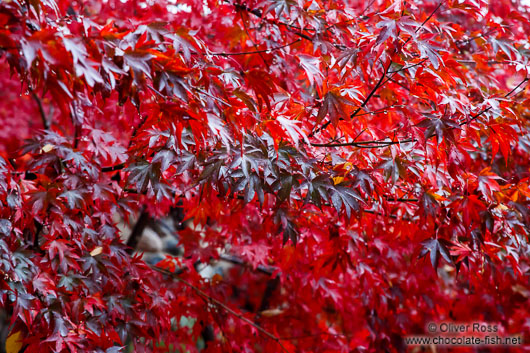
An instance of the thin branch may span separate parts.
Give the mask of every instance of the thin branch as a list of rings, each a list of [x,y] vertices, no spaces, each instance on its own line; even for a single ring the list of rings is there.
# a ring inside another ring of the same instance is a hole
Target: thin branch
[[[386,216],[393,219],[398,219],[398,217],[396,215],[392,214],[384,214],[381,212],[370,210],[363,210],[364,213],[368,213],[376,215],[385,216]]]
[[[81,134],[81,125],[77,124],[74,124],[74,149],[77,149],[78,147],[80,138],[79,137]]]
[[[389,109],[396,107],[405,107],[405,105],[401,105],[397,104],[398,105],[390,105],[376,110],[372,111],[365,112],[356,116],[360,116],[372,114],[379,114],[379,113],[387,111]]]
[[[441,6],[445,1],[443,0],[444,1],[440,1],[440,3],[438,5],[431,13],[423,22],[415,31],[415,33],[418,33],[424,26],[433,16],[439,9]],[[412,38],[413,38],[412,36],[408,38],[403,45],[404,48],[405,46]]]
[[[393,202],[409,202],[414,203],[419,201],[418,199],[414,198],[391,198],[385,197],[386,201]]]
[[[195,90],[223,104],[229,107],[233,106],[232,105],[226,101],[218,97],[216,97],[205,91],[198,88],[195,88]]]
[[[128,253],[131,254],[135,251],[138,243],[143,233],[143,232],[150,220],[150,217],[148,213],[145,209],[145,207],[143,207],[140,213],[140,215],[131,232],[126,244],[129,248],[127,250]]]
[[[432,12],[416,30],[415,32],[416,34],[419,30],[423,28],[423,27],[432,17],[439,9],[441,6],[445,1],[440,1],[440,3],[438,5]]]
[[[295,31],[291,31],[291,33],[293,33],[295,35],[299,36],[299,37],[307,40],[312,42],[313,40],[314,39],[300,32]]]
[[[143,120],[135,127],[131,135],[128,146],[128,149],[130,149],[133,143],[134,136],[135,137],[136,137],[138,130],[141,129],[147,120],[147,116],[144,116]]]
[[[103,172],[111,172],[120,170],[124,168],[125,168],[125,164],[122,163],[114,166],[104,167],[100,170]]]
[[[501,64],[514,64],[514,62],[510,61],[502,61],[492,60],[488,60],[487,63],[488,65]],[[477,63],[476,61],[472,60],[455,60],[459,63],[463,64],[476,65]]]
[[[413,142],[417,139],[407,138],[406,139],[395,141],[382,141],[378,140],[370,141],[365,141],[342,143],[312,143],[311,145],[314,147],[342,147],[351,146],[361,148],[381,148],[386,147],[392,145]],[[491,106],[485,109],[484,109],[472,117],[470,120],[462,122],[458,125],[462,126],[470,123],[478,118],[493,108]],[[530,79],[526,77],[515,87],[510,91],[503,96],[508,97],[514,93],[518,89],[526,82]],[[434,131],[431,135],[426,137],[428,139],[434,136]]]
[[[278,344],[284,352],[289,352],[281,342],[280,338],[279,338],[262,327],[231,308],[224,303],[211,296],[196,286],[185,280],[174,273],[161,268],[155,266],[151,266],[152,269],[158,272],[166,275],[180,282],[186,286],[191,289],[197,294],[208,301],[221,308],[230,314],[253,327],[265,336],[273,340],[278,343]]]
[[[142,121],[133,129],[129,142],[128,147],[128,151],[132,146],[134,137],[136,137],[138,130],[144,125],[147,120],[147,117],[144,117]],[[111,172],[120,170],[125,168],[125,165],[126,164],[122,163],[114,166],[105,167],[101,168],[102,173],[103,172]]]
[[[286,27],[292,33],[298,36],[307,40],[312,41],[312,38],[300,32],[291,30],[294,28],[301,31],[306,30],[317,31],[314,29],[302,28],[285,23],[280,21],[278,22],[274,22],[266,19],[262,17],[261,11],[254,9],[249,8],[245,5],[237,3],[232,3],[228,0],[224,0],[234,6],[236,8],[248,12],[261,19],[271,23],[275,25],[281,25]]]
[[[273,294],[277,289],[280,284],[280,280],[279,276],[274,276],[276,277],[270,277],[267,282],[266,285],[259,308],[258,307],[258,312],[261,313],[270,308],[270,302]]]
[[[462,126],[468,124],[469,124],[493,108],[490,105],[488,108],[484,109],[475,115],[469,120],[460,123],[459,125]],[[503,96],[506,98],[510,96],[513,93],[522,85],[527,81],[530,80],[526,76],[519,84],[506,94]]]
[[[297,43],[301,41],[301,39],[299,38],[289,43],[279,46],[267,49],[258,50],[254,51],[238,52],[219,52],[211,53],[212,55],[227,56],[233,56],[246,55],[262,53],[269,53],[273,51],[279,50]]]
[[[261,11],[247,7],[248,6],[238,3],[232,3],[227,0],[224,0],[227,2],[234,6],[234,7],[238,9],[243,10],[252,14],[256,16],[257,17],[262,18],[262,14]]]
[[[422,64],[426,61],[427,61],[427,57],[419,62],[408,66],[405,66],[399,69],[392,71],[388,71],[387,74],[393,74],[389,77],[391,77],[396,73],[407,70],[416,66],[418,66]]]
[[[339,333],[319,332],[315,333],[297,336],[281,337],[280,340],[286,340],[284,341],[291,340],[296,340],[308,338],[313,338],[318,336],[322,336],[343,337],[349,337],[353,335],[351,334]]]
[[[39,243],[39,236],[43,228],[43,224],[39,222],[36,220],[34,220],[34,223],[36,227],[36,230],[34,235],[33,244],[34,249],[41,251]]]
[[[402,84],[397,81],[390,76],[387,76],[387,81],[384,82],[390,81],[399,86],[408,91],[410,91],[410,88],[409,88]]]
[[[446,0],[442,0],[426,19],[423,22],[415,31],[415,33],[418,33],[425,25],[434,15],[440,8],[445,1]],[[413,65],[405,68],[402,68],[392,73],[391,77],[396,73],[413,67],[419,65],[423,64],[427,59],[426,57],[425,59],[416,64]],[[410,36],[404,43],[402,47],[405,47],[408,42],[414,37]],[[385,84],[388,80],[384,82]],[[388,71],[387,74],[389,73]]]
[[[380,86],[382,85],[384,78],[385,78],[392,63],[392,61],[390,61],[388,66],[385,69],[383,65],[384,71],[380,78],[376,84],[368,95],[358,108],[350,115],[350,119],[352,119],[365,107],[368,102],[372,97]],[[320,128],[311,133],[308,137],[312,137],[317,133],[325,129],[331,124],[331,120],[328,120],[327,122],[323,124]]]
[[[365,141],[345,143],[336,143],[338,144],[330,143],[315,143],[311,146],[318,147],[339,147],[352,146],[360,148],[382,148],[391,145],[404,143],[415,142],[417,139],[407,138],[406,139],[397,141]],[[470,120],[462,122],[458,125],[462,126],[470,123],[475,120],[481,116],[493,108],[490,106],[473,116]],[[505,99],[511,95],[526,82],[530,79],[527,77],[516,86],[510,91],[504,95]],[[434,136],[434,132],[425,138],[428,139]]]
[[[259,50],[256,42],[253,37],[252,37],[244,19],[242,14],[240,13],[239,13],[245,32],[250,39],[256,51],[266,66],[270,66],[269,64],[262,54]]]
[[[247,268],[251,268],[251,266],[240,258],[230,255],[224,254],[220,254],[220,258],[221,260]],[[256,270],[270,276],[274,273],[275,269],[276,268],[260,265],[256,266]]]
[[[305,31],[320,32],[315,28],[301,27],[280,21],[274,21],[263,17],[263,16],[260,10],[252,9],[244,5],[236,3],[232,3],[227,0],[223,0],[228,3],[229,3],[238,9],[246,11],[250,13],[264,21],[268,22],[270,24],[278,26],[284,26],[292,33],[302,38],[312,42],[313,38],[301,32]],[[326,27],[324,31],[325,32],[336,26],[347,24],[353,21],[357,21],[357,18],[355,18],[350,20],[337,22]],[[362,19],[364,14],[368,9],[376,0],[372,0],[364,10],[359,16],[360,19]],[[339,48],[341,46],[334,44],[335,47]],[[295,29],[299,31],[293,31],[292,29]]]
[[[528,77],[525,77],[519,84],[510,91],[507,93],[505,95],[506,98],[510,96],[513,93],[522,85],[527,81],[529,80]]]
[[[369,128],[364,128],[364,129],[360,131],[354,139],[354,142],[358,140],[357,139]]]
[[[387,74],[389,69],[392,64],[392,61],[390,61],[387,67],[384,71],[379,80],[372,90],[366,98],[362,103],[360,107],[359,107],[350,115],[350,119],[353,119],[361,110],[361,109],[365,107],[368,102],[375,93],[379,87],[383,84],[383,81]]]
[[[43,107],[41,99],[40,99],[31,87],[32,86],[28,86],[33,99],[36,101],[40,114],[44,129],[49,131],[50,126]]]
[[[365,16],[364,15],[368,9],[372,6],[375,1],[376,0],[372,0],[364,9],[361,13],[359,17]]]
[[[352,146],[360,148],[379,148],[386,147],[392,145],[405,143],[414,142],[415,139],[406,138],[408,139],[393,141],[382,141],[378,140],[368,141],[350,142],[344,143],[312,143],[311,145],[314,147],[341,147]]]
[[[312,143],[311,145],[315,147],[341,147],[352,146],[360,148],[382,148],[391,145],[411,142],[415,142],[416,139],[407,138],[407,139],[396,141],[364,141],[360,142],[338,143]],[[471,119],[460,123],[459,125],[462,126],[468,124],[477,119],[481,116],[493,108],[490,106],[481,111],[475,115],[471,117]],[[506,98],[510,96],[526,82],[530,79],[526,76],[522,81],[511,90],[503,96]],[[426,137],[428,139],[434,136],[434,131],[431,135]],[[398,72],[404,69],[404,68],[393,72]],[[391,75],[385,82],[391,79]],[[418,65],[424,62],[424,61],[414,65]],[[315,131],[317,132],[322,129]]]

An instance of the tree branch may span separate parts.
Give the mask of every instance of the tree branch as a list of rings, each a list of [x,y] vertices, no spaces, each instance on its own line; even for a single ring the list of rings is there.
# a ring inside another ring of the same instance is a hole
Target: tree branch
[[[245,32],[251,41],[258,54],[264,63],[266,67],[270,65],[269,64],[266,60],[262,54],[259,50],[256,42],[250,33],[250,32],[248,29],[242,14],[240,13],[239,13]]]
[[[418,199],[414,198],[391,198],[385,197],[386,201],[393,202],[410,202],[414,203],[419,201]]]
[[[427,57],[419,62],[408,66],[405,66],[399,69],[392,71],[388,71],[387,74],[391,74],[390,78],[391,76],[392,78],[393,74],[403,71],[405,71],[416,66],[418,66],[422,64],[426,61],[427,61]]]
[[[384,71],[376,85],[374,87],[366,98],[362,103],[360,107],[359,107],[350,115],[350,119],[353,119],[361,110],[361,109],[365,107],[368,102],[375,93],[380,86],[384,83],[383,81],[387,74],[389,69],[392,64],[392,61],[390,61],[387,67]]]
[[[269,332],[259,325],[232,309],[224,303],[211,296],[196,286],[185,280],[174,273],[161,268],[155,266],[151,266],[152,269],[158,272],[168,276],[180,282],[186,286],[191,289],[197,294],[206,300],[217,306],[221,308],[230,314],[244,322],[253,327],[262,334],[267,337],[275,341],[281,348],[285,352],[289,352],[281,342],[280,338]]]
[[[36,220],[34,220],[34,223],[36,227],[36,230],[34,235],[33,244],[34,249],[41,251],[39,243],[39,236],[43,228],[43,224],[39,222]]]
[[[441,6],[445,1],[446,0],[442,0],[438,5],[424,21],[415,31],[415,33],[419,32],[424,26],[433,16],[439,9]],[[412,38],[413,38],[412,36],[408,38],[403,45],[404,48],[405,46]]]
[[[389,72],[390,66],[392,65],[392,61],[390,61],[389,66],[385,69],[378,82],[363,102],[359,108],[358,108],[350,115],[350,119],[353,119],[359,112],[368,102],[375,93],[379,87],[389,80],[383,81]],[[432,17],[436,13],[443,3],[445,1],[441,1],[438,5],[433,11],[415,31],[417,33]],[[331,120],[327,121],[322,127],[317,130],[309,135],[310,138],[320,131],[325,129],[331,122]],[[409,37],[405,42],[403,46],[405,46],[413,37]],[[403,67],[402,69],[395,71],[393,74],[398,72],[404,69]],[[424,62],[426,59],[418,64],[418,65]],[[411,66],[407,68],[414,67]]]
[[[145,123],[147,121],[147,117],[144,117],[142,121],[133,129],[129,142],[128,146],[128,150],[130,149],[133,143],[133,140],[136,135],[138,131]],[[114,166],[105,167],[101,168],[102,173],[103,172],[108,172],[117,171],[125,168],[125,165],[126,164],[122,163]]]
[[[392,145],[413,142],[417,140],[408,138],[407,139],[395,141],[377,141],[379,140],[367,141],[352,142],[342,143],[310,143],[314,147],[342,147],[351,146],[361,148],[381,148],[386,147]]]
[[[312,42],[313,39],[307,35],[304,34],[300,32],[291,29],[295,28],[299,30],[310,30],[315,31],[314,29],[310,29],[302,28],[285,23],[280,21],[281,22],[275,22],[269,21],[267,22],[271,22],[276,25],[281,25],[287,27],[289,31],[290,32],[300,37],[301,38],[308,40]],[[254,15],[255,16],[263,20],[267,20],[262,17],[262,15],[261,11],[254,9],[249,8],[245,5],[237,3],[231,3],[230,1],[226,0],[224,1],[227,2],[234,6],[237,9],[243,10]]]
[[[124,163],[122,163],[114,166],[105,167],[101,168],[101,171],[104,172],[111,172],[120,170],[126,167]]]
[[[269,308],[271,299],[273,294],[276,290],[278,287],[280,283],[280,279],[278,275],[276,276],[271,278],[267,281],[266,286],[258,311],[260,313],[268,309]]]
[[[49,131],[50,125],[47,119],[46,114],[43,107],[41,99],[39,98],[32,88],[28,84],[28,87],[33,99],[36,101],[40,114],[44,129]]]
[[[310,143],[314,147],[342,147],[351,146],[359,148],[381,148],[386,147],[392,145],[413,142],[417,139],[407,138],[406,139],[397,141],[377,141],[379,140],[369,141],[352,142],[344,143]],[[462,122],[458,125],[462,126],[468,124],[477,119],[485,113],[492,109],[491,105],[490,107],[484,109],[472,117],[470,120]],[[530,79],[526,76],[520,83],[507,93],[504,96],[505,98],[510,96],[526,82]],[[434,136],[434,132],[425,138],[428,139]]]
[[[249,55],[252,54],[267,53],[285,48],[301,41],[301,39],[299,38],[289,43],[279,46],[267,49],[258,50],[254,51],[240,52],[232,52],[234,53],[226,52],[221,52],[211,53],[212,55],[227,56]]]
[[[374,115],[379,113],[387,111],[389,109],[396,107],[406,107],[403,105],[395,104],[397,105],[390,105],[383,108],[377,109],[373,111],[363,112],[365,113],[359,114],[356,116],[361,116],[365,115],[374,114]]]
[[[249,267],[251,267],[241,259],[237,257],[229,255],[223,254],[221,254],[220,257],[221,260],[235,264],[241,266],[248,268]],[[258,271],[270,276],[274,273],[275,269],[273,268],[261,265],[258,265],[256,269]]]
[[[470,120],[462,122],[458,125],[462,126],[470,123],[477,119],[492,108],[490,105],[489,107],[481,111],[472,117]],[[526,76],[519,84],[510,91],[503,96],[506,98],[508,97],[513,93],[522,85],[527,81],[530,80]],[[431,137],[433,136],[428,136]]]
[[[262,14],[261,11],[254,9],[252,9],[245,5],[238,3],[231,3],[227,0],[224,1],[228,2],[236,8],[250,13],[256,16],[257,17],[262,18]]]
[[[382,85],[384,78],[385,78],[392,63],[392,61],[391,60],[389,64],[384,70],[384,71],[379,80],[376,84],[372,89],[368,95],[358,108],[350,115],[350,119],[353,119],[361,110],[361,109],[365,107],[368,102],[372,97],[380,86]],[[329,120],[318,129],[310,134],[308,137],[312,137],[313,136],[320,131],[324,130],[325,129],[331,124],[331,120]]]
[[[149,215],[144,206],[141,211],[138,219],[131,232],[131,234],[128,239],[126,245],[128,246],[127,253],[132,254],[136,249],[138,243],[142,235],[144,230],[149,222],[150,218]]]
[[[396,141],[366,141],[343,143],[310,143],[314,147],[342,147],[351,146],[359,148],[382,148],[391,145],[404,143],[415,142],[417,139],[408,138],[407,139]],[[491,105],[490,107],[484,109],[472,117],[470,120],[462,122],[458,125],[462,126],[468,124],[477,119],[485,113],[492,109]],[[520,83],[507,93],[503,96],[506,98],[510,96],[526,82],[530,79],[526,76]],[[425,138],[428,139],[434,136],[434,132]],[[389,78],[384,82],[386,82],[391,78]],[[420,63],[416,64],[419,65]]]

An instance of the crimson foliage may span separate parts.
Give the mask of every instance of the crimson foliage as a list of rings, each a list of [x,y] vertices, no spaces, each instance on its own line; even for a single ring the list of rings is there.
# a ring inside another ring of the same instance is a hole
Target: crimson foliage
[[[530,335],[529,231],[530,117],[527,81],[529,66],[529,10],[516,1],[448,0],[296,1],[292,0],[236,1],[114,1],[13,0],[0,2],[0,120],[0,305],[10,317],[11,333],[19,332],[25,351],[116,352],[130,344],[135,351],[197,351],[197,341],[207,327],[214,331],[206,351],[265,352],[299,352],[404,351],[403,336],[423,333],[429,321],[487,321],[500,323],[502,332]],[[159,220],[179,206],[194,225],[179,233],[184,255],[159,262],[166,272],[147,265],[121,242],[115,221],[139,214]],[[215,261],[224,252],[236,257],[237,264],[221,276],[202,279],[195,265]]]

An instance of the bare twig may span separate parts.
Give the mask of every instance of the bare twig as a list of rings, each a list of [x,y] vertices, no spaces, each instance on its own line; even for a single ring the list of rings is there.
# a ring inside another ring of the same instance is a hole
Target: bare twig
[[[415,32],[417,33],[419,30],[423,28],[423,27],[432,17],[439,9],[441,6],[445,1],[440,1],[440,2],[437,6],[432,12],[416,30]]]
[[[380,215],[381,216],[385,215],[390,218],[394,219],[398,219],[398,217],[396,215],[392,214],[384,214],[381,212],[370,210],[363,210],[364,213],[368,213],[376,215]]]

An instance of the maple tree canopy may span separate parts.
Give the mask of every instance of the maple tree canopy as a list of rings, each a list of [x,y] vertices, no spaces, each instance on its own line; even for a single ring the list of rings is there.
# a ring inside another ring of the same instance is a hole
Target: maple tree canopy
[[[517,1],[449,0],[297,1],[293,0],[117,1],[10,0],[0,2],[0,306],[9,319],[11,352],[79,352],[160,351],[197,352],[199,339],[207,352],[404,352],[404,335],[424,334],[427,322],[495,322],[505,334],[521,334],[529,341],[530,270],[528,241],[530,217],[529,9]],[[177,208],[194,224],[178,232],[183,256],[165,258],[157,267],[148,265],[121,240],[116,220],[134,218],[140,223],[165,218]],[[238,263],[207,280],[200,275],[197,265],[212,263],[225,253]]]

